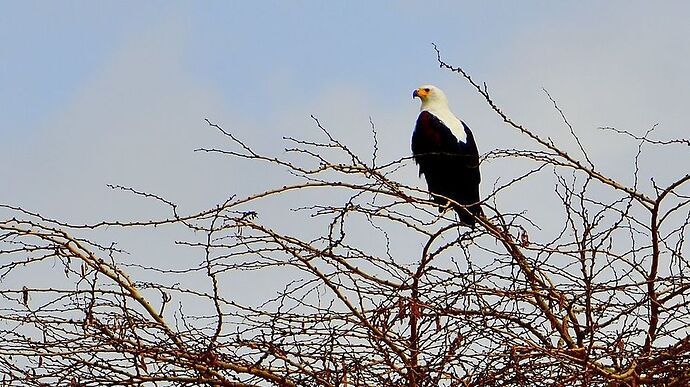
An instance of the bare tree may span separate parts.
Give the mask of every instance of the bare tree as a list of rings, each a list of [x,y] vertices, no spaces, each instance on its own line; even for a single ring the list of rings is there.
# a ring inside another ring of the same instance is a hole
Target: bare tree
[[[227,148],[199,149],[283,170],[292,182],[244,198],[234,197],[205,211],[183,214],[171,200],[131,188],[112,186],[168,207],[171,215],[162,219],[71,224],[7,204],[1,206],[0,237],[0,308],[0,366],[4,385],[72,385],[365,386],[661,385],[680,386],[690,384],[690,276],[685,241],[690,223],[688,175],[677,169],[678,179],[664,184],[652,181],[651,195],[643,190],[638,165],[641,153],[687,151],[688,139],[659,140],[651,129],[643,134],[603,127],[637,144],[633,185],[623,184],[596,167],[560,107],[551,99],[579,152],[567,154],[562,145],[512,120],[492,99],[485,84],[476,83],[464,70],[447,64],[439,57],[440,66],[466,80],[505,123],[530,141],[530,149],[493,149],[481,157],[483,170],[504,159],[521,161],[528,167],[485,193],[484,214],[473,230],[460,226],[450,213],[440,216],[420,181],[402,182],[396,177],[401,168],[413,168],[409,157],[380,161],[375,126],[371,123],[373,151],[361,156],[314,118],[317,139],[288,138],[284,155],[266,155],[216,123],[208,122],[228,139]],[[124,251],[88,235],[120,229],[147,230],[166,226],[191,231],[177,242],[200,258],[179,270],[123,262]],[[517,186],[545,177],[553,180],[552,193],[560,205],[552,209],[560,230],[547,230],[524,213],[502,212],[502,198]],[[294,227],[275,227],[262,212],[268,201],[283,198],[296,204],[295,195],[321,192],[288,210]],[[240,301],[239,292],[257,292],[233,284],[239,278],[257,283],[268,275],[275,293],[257,302]],[[299,225],[307,221],[321,231],[313,236]],[[186,286],[188,277],[205,278],[204,285]],[[48,284],[41,273],[64,271]]]

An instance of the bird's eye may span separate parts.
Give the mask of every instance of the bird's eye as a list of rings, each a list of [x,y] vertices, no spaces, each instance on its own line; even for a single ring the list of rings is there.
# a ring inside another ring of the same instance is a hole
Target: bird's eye
[[[426,92],[429,92],[431,90],[428,88],[424,88],[425,93]]]

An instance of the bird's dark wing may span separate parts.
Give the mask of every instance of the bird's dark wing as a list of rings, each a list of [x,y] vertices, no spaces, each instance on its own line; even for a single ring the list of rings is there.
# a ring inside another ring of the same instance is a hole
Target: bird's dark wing
[[[481,209],[475,204],[479,202],[479,186],[480,180],[478,151],[472,132],[463,122],[463,127],[467,135],[466,142],[459,141],[447,126],[435,116],[427,111],[423,111],[419,115],[412,138],[412,150],[414,158],[419,167],[420,175],[424,174],[430,193],[447,197],[463,205],[468,205],[471,213],[481,214]],[[473,224],[473,220],[467,213],[460,208],[456,208],[463,222]],[[440,204],[446,204],[447,200],[435,195],[434,200]]]

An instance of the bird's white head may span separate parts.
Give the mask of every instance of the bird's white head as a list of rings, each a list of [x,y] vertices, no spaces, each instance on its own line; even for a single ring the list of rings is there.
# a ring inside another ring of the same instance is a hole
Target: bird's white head
[[[449,109],[447,97],[443,91],[437,87],[432,85],[423,85],[413,91],[413,98],[418,97],[421,101],[421,111],[428,110],[445,110]]]
[[[424,85],[413,91],[413,98],[418,97],[422,101],[420,111],[426,111],[432,114],[442,121],[451,131],[459,141],[465,142],[467,137],[462,122],[449,109],[447,97],[443,91],[437,87],[432,85]]]

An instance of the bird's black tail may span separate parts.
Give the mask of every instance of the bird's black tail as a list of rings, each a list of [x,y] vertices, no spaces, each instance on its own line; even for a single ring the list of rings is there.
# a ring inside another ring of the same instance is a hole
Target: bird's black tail
[[[457,203],[469,203],[466,205],[452,203],[447,199],[439,195],[435,195],[432,193],[433,200],[440,205],[438,209],[440,213],[446,211],[452,204],[452,207],[458,215],[461,223],[473,228],[476,221],[475,217],[482,216],[483,212],[478,199],[462,198],[458,198],[454,201]]]
[[[470,227],[474,227],[476,221],[474,217],[482,216],[483,212],[479,203],[477,203],[470,206],[454,206],[455,211],[456,211],[459,217],[460,222]]]

